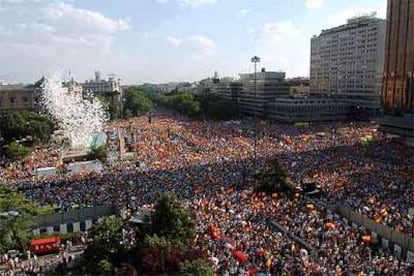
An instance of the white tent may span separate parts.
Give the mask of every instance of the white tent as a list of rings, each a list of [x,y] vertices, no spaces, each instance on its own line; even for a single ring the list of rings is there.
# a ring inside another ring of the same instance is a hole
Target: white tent
[[[39,168],[35,169],[35,175],[38,176],[48,176],[55,175],[57,172],[55,167],[45,167],[43,168]]]
[[[79,162],[70,163],[68,166],[68,173],[74,173],[74,174],[82,172],[93,172],[91,171],[97,172],[101,172],[103,169],[102,163],[96,160],[93,161]]]

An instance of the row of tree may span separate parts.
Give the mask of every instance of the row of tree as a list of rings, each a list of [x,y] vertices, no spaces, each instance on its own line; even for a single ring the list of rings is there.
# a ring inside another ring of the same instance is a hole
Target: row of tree
[[[178,94],[172,93],[156,95],[151,98],[156,103],[166,108],[171,109],[180,113],[191,117],[195,117],[200,115],[200,102],[195,99],[193,94],[188,92],[184,92]]]
[[[159,105],[173,110],[190,117],[204,118],[214,120],[228,120],[237,117],[237,109],[235,104],[231,101],[223,98],[218,95],[210,93],[206,93],[195,95],[189,92],[183,92],[179,93],[170,93],[153,96],[152,100]]]
[[[148,274],[161,274],[198,275],[203,276],[212,275],[211,265],[206,261],[207,255],[203,251],[193,249],[193,242],[195,235],[195,217],[193,213],[182,207],[178,199],[171,195],[165,195],[157,202],[154,213],[145,217],[144,223],[132,226],[120,218],[108,218],[91,229],[90,234],[91,240],[85,252],[82,267],[84,273],[91,274],[109,274],[122,263],[128,262],[134,264],[141,273]],[[130,248],[123,240],[123,229],[134,227],[137,243],[134,247]]]
[[[170,109],[190,117],[199,118],[205,118],[213,120],[228,120],[234,118],[238,115],[236,105],[231,101],[212,93],[193,94],[189,92],[174,92],[161,94],[157,94],[145,91],[138,87],[131,87],[125,90],[123,99],[124,103],[123,108],[123,112],[124,118],[129,118],[144,115],[151,111],[154,104]],[[106,106],[112,106],[109,102]]]

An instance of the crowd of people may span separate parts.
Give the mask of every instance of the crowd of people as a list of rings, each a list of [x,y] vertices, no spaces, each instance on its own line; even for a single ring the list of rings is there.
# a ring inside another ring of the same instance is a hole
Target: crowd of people
[[[330,274],[342,271],[396,273],[408,275],[413,272],[411,267],[384,249],[373,250],[363,238],[370,235],[366,230],[352,227],[326,209],[331,203],[343,204],[364,215],[410,236],[414,237],[414,151],[377,131],[374,123],[317,123],[305,126],[249,121],[210,122],[190,121],[163,113],[152,115],[151,123],[146,117],[114,122],[108,125],[108,130],[121,133],[125,140],[125,148],[134,153],[134,159],[114,163],[103,171],[72,175],[57,175],[41,179],[33,176],[33,169],[56,162],[56,154],[48,155],[46,150],[39,150],[29,159],[11,164],[0,170],[0,175],[10,185],[24,192],[26,196],[41,205],[56,204],[65,209],[75,206],[89,206],[112,204],[119,209],[128,208],[135,210],[146,204],[153,204],[162,193],[174,193],[188,206],[197,213],[198,225],[198,245],[209,251],[215,269],[224,275],[230,275],[235,271],[254,269],[270,272],[300,271]],[[276,160],[287,168],[290,176],[289,181],[294,187],[306,182],[317,182],[321,187],[325,196],[314,201],[312,211],[307,206],[307,199],[300,195],[294,199],[281,196],[259,195],[252,193],[251,189],[256,182],[252,176],[256,173],[265,170],[269,164],[269,160]],[[285,235],[271,228],[269,221],[275,221],[299,238],[318,250],[317,256],[313,256]],[[244,261],[231,255],[236,250],[244,253],[249,261]]]

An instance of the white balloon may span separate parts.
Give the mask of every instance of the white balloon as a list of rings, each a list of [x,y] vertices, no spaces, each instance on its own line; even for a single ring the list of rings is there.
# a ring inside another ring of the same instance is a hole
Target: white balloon
[[[48,77],[43,84],[41,96],[41,103],[55,120],[57,121],[59,128],[62,132],[64,137],[70,141],[72,148],[87,148],[94,136],[103,131],[104,125],[108,118],[101,102],[97,99],[87,100],[82,98],[82,95],[77,95],[73,93],[69,93],[67,88],[62,87],[62,81],[59,75],[56,73]]]

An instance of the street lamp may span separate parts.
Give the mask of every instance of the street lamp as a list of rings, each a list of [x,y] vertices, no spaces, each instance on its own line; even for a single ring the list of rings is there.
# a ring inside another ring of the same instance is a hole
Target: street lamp
[[[257,63],[261,62],[260,61],[260,57],[256,56],[254,56],[251,58],[251,62],[254,63],[254,84],[255,102],[255,106],[258,106],[257,97]],[[257,128],[255,125],[254,142],[254,169],[256,175],[257,165]],[[255,110],[254,113],[254,120],[256,124],[256,122],[257,110]]]

